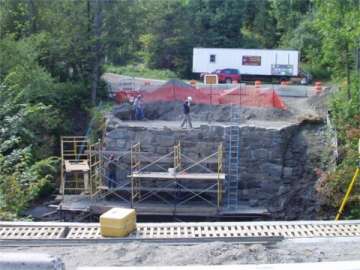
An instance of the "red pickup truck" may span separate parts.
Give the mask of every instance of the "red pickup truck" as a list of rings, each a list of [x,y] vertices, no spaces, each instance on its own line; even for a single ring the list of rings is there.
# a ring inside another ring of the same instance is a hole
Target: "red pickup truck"
[[[218,76],[219,83],[231,83],[235,81],[238,82],[240,82],[241,78],[241,76],[238,69],[232,69],[229,68],[225,69],[218,69],[211,73],[213,74],[217,74]],[[201,74],[200,77],[203,78],[205,74]]]

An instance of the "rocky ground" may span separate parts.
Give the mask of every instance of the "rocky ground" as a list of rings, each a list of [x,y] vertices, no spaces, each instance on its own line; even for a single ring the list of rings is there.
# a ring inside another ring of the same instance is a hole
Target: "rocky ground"
[[[287,106],[287,110],[282,110],[267,108],[240,108],[240,114],[241,120],[253,120],[290,121],[292,122],[300,119],[307,118],[321,117],[325,116],[326,110],[326,97],[333,89],[328,87],[320,94],[316,94],[312,86],[306,86],[292,85],[285,88],[275,84],[273,85],[264,85],[263,87],[267,89],[274,89]],[[147,104],[145,107],[145,117],[149,120],[179,120],[182,116],[182,102],[161,102],[155,104]],[[222,105],[217,106],[202,104],[193,104],[192,111],[192,116],[195,120],[221,122],[227,122],[230,117],[230,106]],[[113,91],[116,91],[123,80],[130,77],[110,73],[106,73],[103,78],[109,85]],[[131,108],[126,105],[114,106],[114,113],[118,115],[122,120],[128,120]],[[150,81],[153,85],[158,86],[167,82],[159,80],[152,80],[141,78],[133,78],[132,80],[136,89],[144,87],[144,81]]]
[[[22,247],[0,247],[0,252],[39,252],[59,256],[65,263],[67,270],[73,270],[80,266],[159,266],[200,264],[205,265],[234,264],[256,264],[289,263],[358,260],[360,257],[360,240],[351,238],[331,239],[311,240],[284,241],[272,244],[249,244],[214,242],[191,245],[154,244],[134,242],[130,243],[112,244],[94,244],[83,246],[74,246]]]

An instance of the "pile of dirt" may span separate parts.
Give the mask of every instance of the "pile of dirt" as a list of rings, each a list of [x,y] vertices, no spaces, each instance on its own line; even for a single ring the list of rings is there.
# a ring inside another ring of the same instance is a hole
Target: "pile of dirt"
[[[66,269],[73,270],[80,266],[159,266],[190,265],[199,264],[203,265],[240,264],[261,264],[315,262],[326,261],[355,260],[359,259],[360,242],[355,240],[333,240],[330,238],[323,241],[310,240],[298,242],[288,241],[279,242],[274,244],[248,244],[216,242],[196,244],[197,245],[166,244],[156,243],[158,244],[141,243],[137,242],[110,244],[93,244],[86,246],[68,246],[28,247],[3,247],[0,251],[13,252],[43,252],[53,255],[59,256],[65,263]]]
[[[161,86],[164,87],[177,87],[185,89],[193,89],[193,87],[189,84],[188,84],[185,82],[181,80],[175,79],[170,79],[172,80],[168,80],[164,85]]]
[[[328,111],[328,100],[327,102],[328,97],[331,93],[335,91],[335,88],[326,87],[323,91],[318,94],[313,95],[308,98],[307,101],[308,106],[314,109],[317,113],[323,117],[326,117],[326,115]]]

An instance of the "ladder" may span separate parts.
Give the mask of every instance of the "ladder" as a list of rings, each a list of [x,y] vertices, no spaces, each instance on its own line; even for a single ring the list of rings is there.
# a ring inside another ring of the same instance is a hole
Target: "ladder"
[[[239,106],[235,105],[231,105],[231,124],[226,130],[225,136],[226,146],[226,164],[225,168],[227,173],[225,180],[225,208],[228,210],[234,210],[238,208],[239,202],[239,193],[240,171],[240,130],[239,126],[240,122],[240,110]]]

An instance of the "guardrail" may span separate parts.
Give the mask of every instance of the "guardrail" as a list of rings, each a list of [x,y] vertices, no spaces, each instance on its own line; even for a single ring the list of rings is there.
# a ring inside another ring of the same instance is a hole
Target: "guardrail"
[[[281,222],[215,222],[185,223],[137,223],[137,230],[126,238],[118,238],[117,240],[129,241],[138,240],[144,241],[153,240],[161,241],[170,240],[176,241],[181,240],[200,240],[251,241],[262,241],[300,238],[345,237],[360,237],[360,221],[303,221]],[[0,241],[11,241],[15,244],[19,240],[104,240],[104,241],[117,239],[101,237],[100,228],[98,223],[77,223],[45,222],[41,223],[31,222],[0,222]]]

